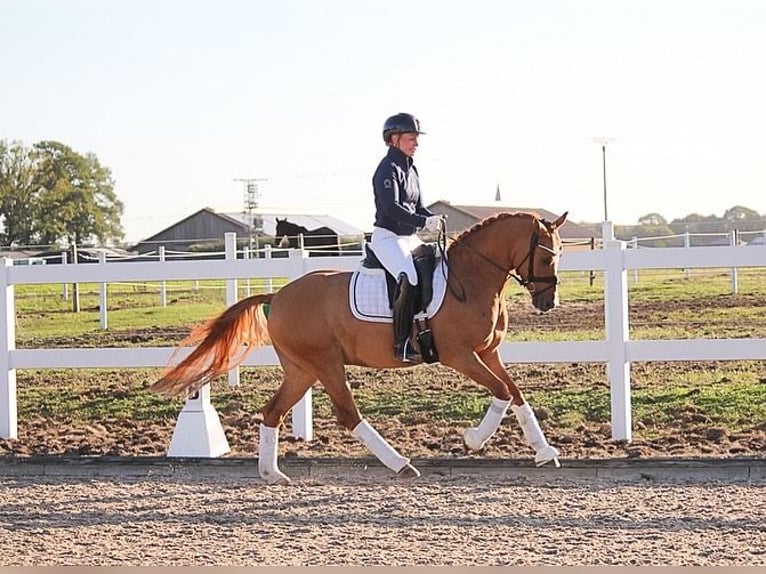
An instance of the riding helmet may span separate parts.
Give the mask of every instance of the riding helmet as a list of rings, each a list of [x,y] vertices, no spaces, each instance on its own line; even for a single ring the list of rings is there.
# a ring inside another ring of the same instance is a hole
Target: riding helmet
[[[414,115],[407,113],[400,113],[390,117],[385,121],[383,129],[383,140],[388,144],[391,136],[396,134],[405,133],[409,133],[426,134],[420,128],[420,122]]]

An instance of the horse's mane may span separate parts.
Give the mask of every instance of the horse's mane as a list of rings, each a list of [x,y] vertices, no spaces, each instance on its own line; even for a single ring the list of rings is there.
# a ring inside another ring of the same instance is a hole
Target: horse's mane
[[[539,217],[536,213],[519,211],[521,212],[501,212],[492,216],[490,216],[478,222],[469,228],[463,231],[457,236],[454,239],[455,243],[461,241],[499,220],[511,218],[511,217],[524,216],[534,219],[539,219]]]
[[[290,221],[286,219],[282,220],[277,220],[277,226],[284,225],[292,229],[296,232],[308,233],[309,229],[296,223]]]

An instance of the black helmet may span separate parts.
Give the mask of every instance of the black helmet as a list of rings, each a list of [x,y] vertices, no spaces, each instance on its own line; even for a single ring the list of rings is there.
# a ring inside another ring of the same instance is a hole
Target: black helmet
[[[390,117],[385,121],[383,129],[383,140],[388,144],[391,135],[402,133],[411,133],[424,134],[425,132],[421,131],[419,120],[409,113],[400,113]]]

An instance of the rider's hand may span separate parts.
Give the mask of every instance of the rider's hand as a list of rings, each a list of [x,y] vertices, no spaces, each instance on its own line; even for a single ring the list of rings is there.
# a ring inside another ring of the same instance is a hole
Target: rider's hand
[[[424,227],[428,231],[436,231],[440,229],[441,225],[442,218],[438,215],[431,216],[427,216]]]

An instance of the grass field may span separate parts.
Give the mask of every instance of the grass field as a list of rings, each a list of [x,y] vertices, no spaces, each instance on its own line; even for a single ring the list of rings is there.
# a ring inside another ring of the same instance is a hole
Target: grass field
[[[609,440],[609,387],[603,364],[515,365],[508,368],[539,413],[547,433],[573,456],[680,454],[738,455],[766,452],[766,368],[758,361],[632,364],[631,377],[635,441],[630,445],[617,445]],[[22,371],[18,372],[19,441],[0,441],[0,449],[19,454],[72,452],[78,454],[163,454],[183,400],[165,400],[146,391],[159,372],[151,369]],[[167,283],[167,306],[161,307],[158,283],[109,285],[109,329],[99,328],[98,285],[80,284],[80,313],[72,312],[73,286],[68,286],[69,299],[64,299],[62,285],[21,286],[16,289],[17,347],[172,346],[197,323],[225,309],[224,282]],[[739,271],[739,293],[732,295],[730,269],[685,272],[678,270],[643,272],[631,280],[629,293],[632,339],[766,337],[766,270]],[[490,399],[485,390],[444,367],[425,366],[404,370],[348,369],[349,381],[363,413],[376,423],[383,434],[408,443],[411,455],[460,454],[459,428],[478,423]],[[564,273],[560,308],[547,315],[530,314],[527,294],[512,284],[507,292],[512,325],[507,340],[598,340],[604,337],[603,284],[600,274]],[[224,382],[213,385],[213,401],[222,418],[234,453],[251,454],[257,431],[257,412],[280,382],[279,368],[243,368],[242,386],[232,389]],[[288,451],[296,455],[359,454],[354,441],[335,428],[331,405],[321,388],[316,387],[314,416],[317,434],[330,438],[309,444],[291,443]],[[509,451],[525,452],[515,430],[509,430],[481,454],[508,457]],[[255,281],[249,286],[252,293],[268,290],[269,285]],[[246,293],[240,281],[240,297]]]

